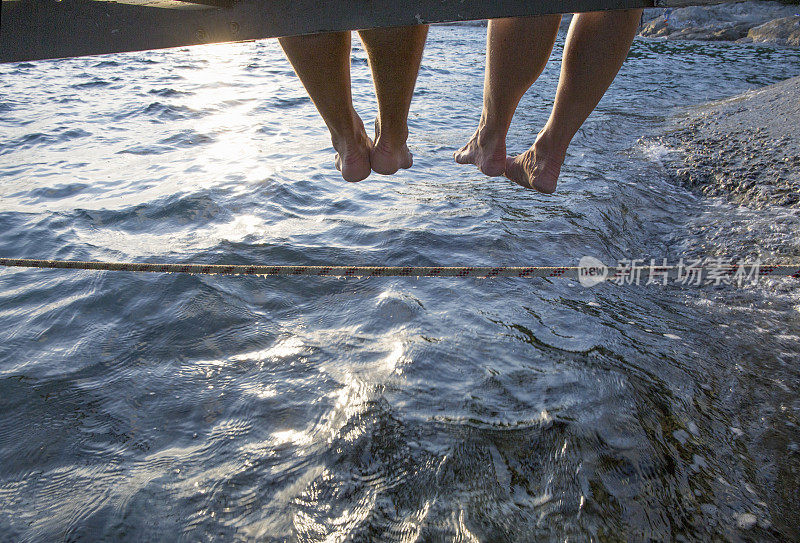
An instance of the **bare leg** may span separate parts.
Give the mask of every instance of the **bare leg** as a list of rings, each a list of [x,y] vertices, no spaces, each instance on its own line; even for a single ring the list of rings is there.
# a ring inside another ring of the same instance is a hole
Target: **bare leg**
[[[506,163],[506,150],[505,141],[514,113],[521,98],[542,72],[551,54],[561,19],[561,14],[537,17],[494,19],[489,22],[487,34],[486,61],[483,108],[478,128],[468,143],[454,154],[456,162],[463,164],[474,164],[487,176],[498,176],[503,174]]]
[[[612,82],[626,58],[640,21],[641,9],[584,13],[576,15],[572,22],[566,41],[558,87],[551,115],[531,148],[522,155],[507,159],[505,173],[508,178],[527,188],[533,188],[547,194],[555,191],[559,174],[571,140],[596,106]]]
[[[350,57],[351,39],[349,31],[314,35],[280,38],[280,43],[295,70],[330,131],[333,146],[337,152],[335,164],[345,180],[353,182],[363,180],[371,174],[370,159],[372,144],[365,131],[363,123],[353,107],[350,83]]]
[[[426,24],[401,28],[368,30],[359,32],[367,53],[373,77],[379,112],[375,124],[375,139],[370,155],[371,169],[380,174],[392,174],[403,168],[411,168],[413,161],[412,156],[406,144],[408,134],[407,119],[428,30]]]

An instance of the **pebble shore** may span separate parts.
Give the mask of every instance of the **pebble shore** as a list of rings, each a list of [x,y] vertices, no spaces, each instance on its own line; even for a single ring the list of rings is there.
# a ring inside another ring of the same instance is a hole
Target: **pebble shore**
[[[710,196],[723,196],[738,204],[753,207],[776,205],[800,209],[800,76],[728,99],[707,104],[693,109],[684,116],[673,119],[669,132],[662,138],[667,147],[679,149],[678,158],[667,165],[676,181]]]

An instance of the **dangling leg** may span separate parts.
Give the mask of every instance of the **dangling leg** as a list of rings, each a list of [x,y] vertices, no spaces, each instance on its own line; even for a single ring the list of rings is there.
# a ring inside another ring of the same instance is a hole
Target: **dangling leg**
[[[456,162],[463,164],[475,164],[485,175],[498,176],[503,174],[506,162],[506,152],[505,139],[514,113],[521,98],[542,72],[550,56],[560,23],[561,14],[537,17],[496,19],[488,23],[483,108],[478,128],[468,143],[454,154]]]
[[[359,33],[368,56],[373,78],[378,105],[378,116],[375,123],[375,138],[370,157],[372,170],[380,174],[392,174],[402,168],[410,168],[413,162],[411,154],[406,144],[408,134],[407,119],[428,29],[427,25],[421,25],[400,28],[367,30]]]
[[[521,185],[548,194],[555,191],[559,174],[570,142],[581,126],[597,105],[617,74],[627,55],[638,28],[642,9],[583,13],[576,15],[572,22],[565,45],[559,83],[551,115],[531,148],[523,154],[506,161],[505,176]]]
[[[350,83],[350,57],[351,39],[349,31],[314,35],[280,38],[280,43],[286,55],[329,129],[333,146],[337,152],[336,165],[345,180],[353,182],[365,179],[371,172],[369,157],[372,144],[365,131],[362,121],[353,107]]]

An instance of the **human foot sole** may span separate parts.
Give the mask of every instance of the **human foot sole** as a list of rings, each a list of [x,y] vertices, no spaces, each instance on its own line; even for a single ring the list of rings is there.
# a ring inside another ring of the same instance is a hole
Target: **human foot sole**
[[[332,143],[337,153],[335,157],[335,166],[341,173],[343,179],[349,182],[357,182],[366,179],[371,173],[370,155],[373,145],[366,132],[360,118],[355,118],[354,123],[354,131],[349,137],[336,137],[332,135]]]
[[[526,152],[515,157],[507,157],[505,165],[505,176],[516,183],[526,188],[533,189],[545,194],[551,194],[555,192],[563,160],[551,155],[546,156],[541,152],[537,153],[535,146]]]
[[[407,169],[413,166],[413,157],[408,147],[404,144],[399,147],[389,147],[379,142],[374,145],[370,153],[370,160],[372,171],[379,174],[386,175],[390,175],[395,173],[401,169]]]

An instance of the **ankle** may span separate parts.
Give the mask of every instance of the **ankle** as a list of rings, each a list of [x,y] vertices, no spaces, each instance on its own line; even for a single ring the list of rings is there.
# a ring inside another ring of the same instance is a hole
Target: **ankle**
[[[408,138],[408,129],[405,122],[391,122],[377,118],[375,125],[375,147],[384,152],[390,152],[395,149],[403,147],[406,143]]]
[[[501,141],[504,141],[508,130],[508,126],[492,120],[484,115],[483,114],[476,131],[477,141],[479,145],[484,146],[494,144]]]
[[[545,128],[539,133],[533,146],[534,149],[539,156],[558,158],[562,160],[565,156],[571,138],[560,138]]]
[[[501,134],[504,138],[511,124],[516,105],[513,105],[507,101],[498,101],[487,98],[482,107],[481,116],[479,123],[479,128],[485,128],[489,133],[496,134]]]
[[[327,124],[333,142],[353,143],[362,140],[364,133],[364,128],[360,118],[353,108],[347,116],[333,124]]]
[[[405,149],[405,141],[402,142],[381,137],[379,140],[378,138],[373,146],[373,151],[379,154],[388,155],[395,155],[400,150]]]

